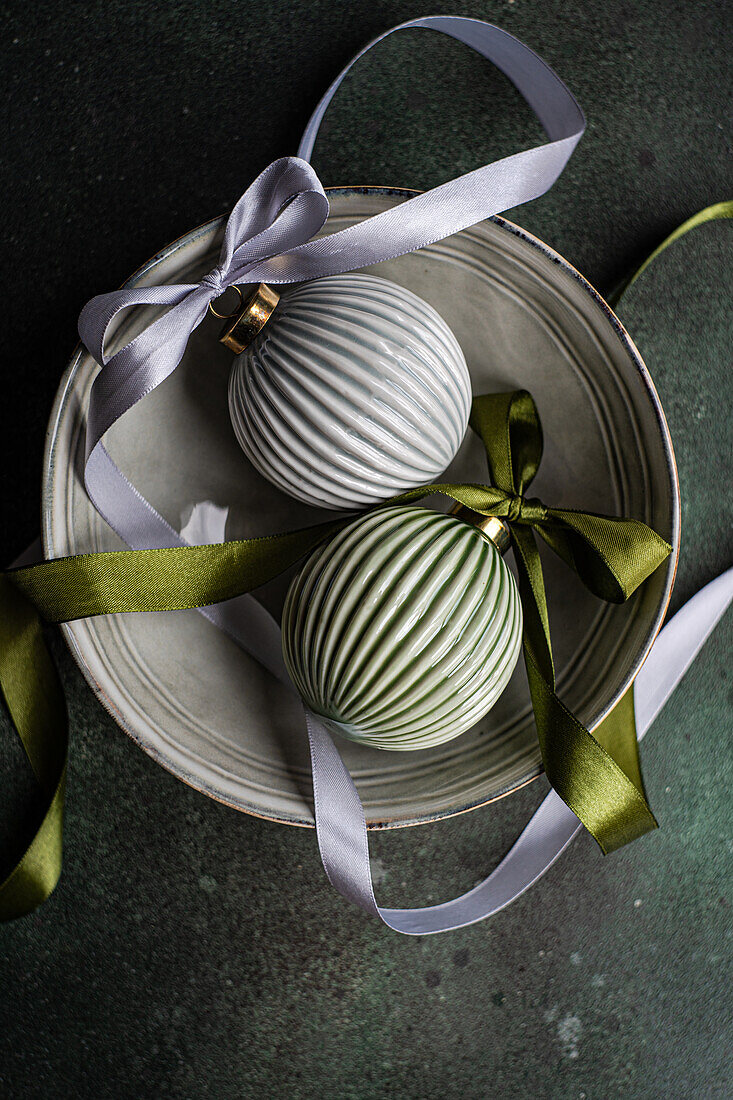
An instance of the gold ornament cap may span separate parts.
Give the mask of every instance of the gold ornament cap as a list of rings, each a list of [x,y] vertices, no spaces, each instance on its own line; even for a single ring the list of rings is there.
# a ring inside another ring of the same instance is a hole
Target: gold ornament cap
[[[471,509],[457,502],[450,510],[450,514],[463,521],[481,530],[489,540],[493,542],[499,552],[503,555],[509,549],[511,542],[510,530],[504,520],[498,517],[484,515]]]
[[[270,285],[261,283],[245,301],[241,289],[236,285],[232,288],[239,294],[240,306],[230,314],[219,314],[211,303],[209,307],[214,316],[224,319],[226,323],[219,338],[220,342],[236,354],[240,354],[257,336],[269,319],[278,304],[280,296]]]

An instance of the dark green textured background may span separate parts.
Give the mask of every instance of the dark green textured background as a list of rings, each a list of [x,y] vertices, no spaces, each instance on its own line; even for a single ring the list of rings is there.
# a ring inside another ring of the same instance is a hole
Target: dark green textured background
[[[490,922],[449,935],[411,940],[389,932],[342,902],[323,879],[313,834],[240,816],[176,782],[128,741],[93,699],[63,646],[57,645],[70,703],[72,729],[64,875],[54,896],[35,915],[0,930],[0,1097],[494,1098],[727,1097],[733,1089],[725,1067],[732,1033],[727,1023],[730,835],[731,619],[729,614],[651,732],[642,752],[649,791],[662,830],[605,860],[585,836],[528,895]],[[2,256],[2,561],[10,560],[36,534],[43,431],[57,383],[74,344],[76,314],[89,295],[113,287],[166,241],[229,207],[254,175],[276,156],[294,152],[309,110],[334,73],[368,38],[396,22],[435,11],[434,3],[336,2],[43,2],[0,6]],[[687,215],[727,195],[731,176],[727,42],[731,11],[716,1],[466,3],[457,10],[496,22],[534,46],[566,80],[588,114],[589,130],[555,190],[513,215],[607,290]],[[635,287],[620,309],[658,385],[675,441],[683,495],[683,549],[673,607],[730,563],[732,555],[730,330],[731,228],[707,226],[668,253]],[[399,36],[362,64],[328,119],[314,159],[325,183],[388,183],[425,187],[539,140],[539,130],[506,82],[458,45],[424,33]],[[545,792],[541,781],[497,806],[437,825],[374,837],[381,900],[416,905],[451,896],[487,874]],[[30,835],[38,805],[11,731],[0,730],[0,874],[9,866],[23,830]]]

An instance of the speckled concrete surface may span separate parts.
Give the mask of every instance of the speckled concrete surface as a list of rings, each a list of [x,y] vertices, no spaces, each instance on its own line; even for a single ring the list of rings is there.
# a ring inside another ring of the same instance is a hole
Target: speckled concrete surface
[[[50,902],[30,918],[0,929],[0,1096],[16,1097],[479,1098],[724,1098],[733,1090],[725,1065],[731,1037],[724,1001],[730,987],[728,894],[732,619],[729,615],[644,742],[644,772],[662,829],[607,860],[583,837],[534,890],[491,922],[449,935],[412,940],[387,932],[341,902],[322,877],[313,834],[248,819],[205,799],[163,772],[128,740],[94,701],[67,653],[57,645],[71,706],[72,730],[64,876]],[[3,487],[2,560],[10,559],[35,534],[43,430],[59,376],[74,343],[75,315],[88,295],[117,284],[159,245],[227,207],[268,160],[294,150],[309,107],[338,67],[371,35],[401,19],[434,11],[433,3],[337,2],[41,2],[0,9],[4,312],[2,368],[6,384],[0,458]],[[514,216],[606,289],[673,227],[701,206],[725,197],[731,173],[724,5],[651,0],[643,5],[515,2],[463,4],[463,13],[489,18],[531,43],[565,78],[589,115],[589,131],[558,187]],[[650,367],[667,411],[680,467],[685,533],[674,607],[732,561],[730,323],[731,227],[706,227],[671,251],[633,288],[620,311]],[[426,36],[397,39],[362,65],[325,128],[315,161],[326,183],[375,182],[425,187],[539,137],[511,89],[455,46]],[[381,900],[409,904],[450,896],[484,876],[545,792],[540,782],[494,808],[433,826],[374,838]],[[33,827],[32,789],[9,729],[0,730],[0,853],[9,862],[13,838]]]

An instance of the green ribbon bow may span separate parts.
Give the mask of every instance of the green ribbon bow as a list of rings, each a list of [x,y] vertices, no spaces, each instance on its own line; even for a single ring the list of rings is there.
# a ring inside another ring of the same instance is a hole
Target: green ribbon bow
[[[641,777],[631,695],[622,714],[612,713],[595,738],[564,705],[555,693],[555,679],[543,576],[535,532],[578,574],[588,589],[603,600],[621,603],[667,558],[672,548],[647,525],[632,519],[616,519],[590,513],[550,508],[525,494],[538,469],[542,452],[542,434],[535,404],[526,390],[518,393],[476,398],[472,406],[471,425],[484,441],[494,490],[473,491],[463,502],[476,511],[503,517],[510,528],[524,613],[524,655],[543,764],[550,783],[606,852],[616,849],[657,826],[647,803]],[[498,490],[503,498],[494,504],[490,499]]]
[[[592,736],[557,698],[543,579],[535,532],[560,555],[598,597],[615,602],[623,601],[670,554],[670,547],[643,523],[551,508],[525,496],[541,458],[542,434],[531,396],[523,392],[476,399],[470,422],[486,444],[493,487],[437,485],[415,490],[387,503],[397,504],[440,492],[481,513],[506,519],[510,527],[524,609],[524,652],[543,762],[551,784],[607,852],[656,826],[645,797],[639,767],[632,692],[628,691]],[[60,876],[68,727],[62,687],[43,637],[42,621],[56,623],[100,614],[182,609],[215,603],[252,590],[286,569],[349,521],[341,520],[286,534],[206,546],[88,554],[46,562],[0,574],[0,688],[35,775],[47,798],[47,808],[37,833],[0,888],[0,920],[10,920],[32,911],[50,895]],[[685,232],[711,219],[733,217],[733,203],[725,202],[701,211],[668,237],[646,263]],[[646,264],[613,297],[614,304]]]

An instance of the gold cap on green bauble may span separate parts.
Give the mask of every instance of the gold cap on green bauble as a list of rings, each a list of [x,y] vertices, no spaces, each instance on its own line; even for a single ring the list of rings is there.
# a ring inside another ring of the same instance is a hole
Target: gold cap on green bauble
[[[449,515],[413,505],[378,509],[351,522],[308,558],[288,590],[282,620],[283,655],[289,672],[302,697],[330,729],[364,745],[400,751],[426,748],[444,743],[466,731],[491,709],[510,679],[521,649],[522,611],[515,580],[490,536],[471,522],[469,510]],[[496,523],[488,525],[498,538],[502,533]]]

